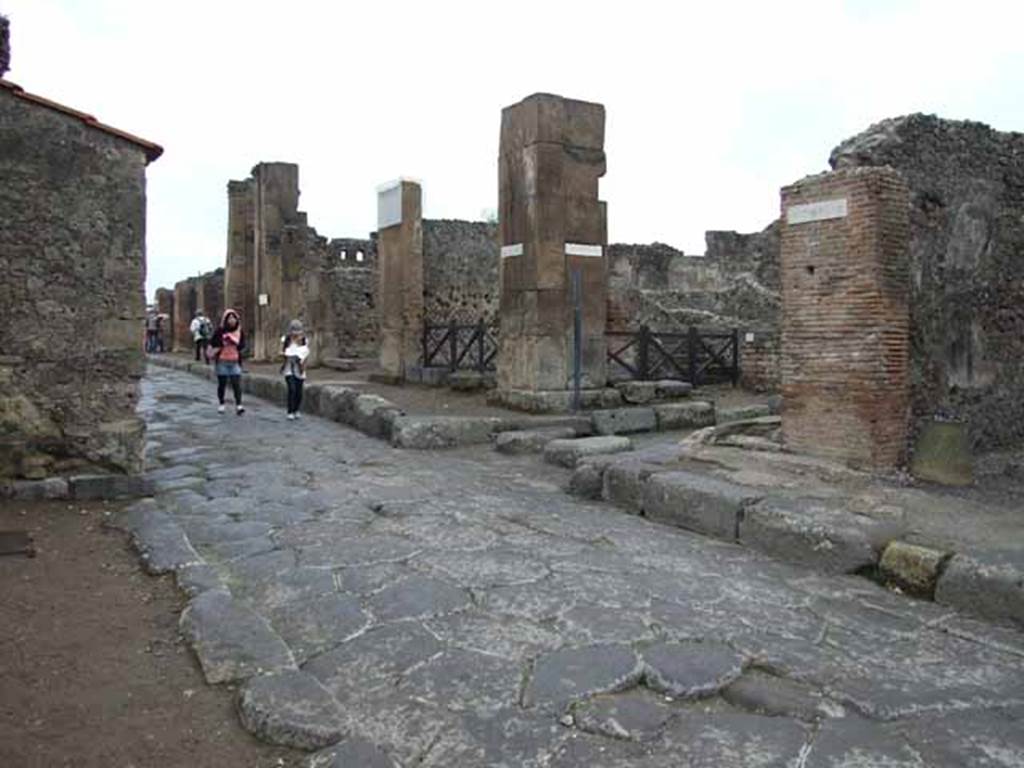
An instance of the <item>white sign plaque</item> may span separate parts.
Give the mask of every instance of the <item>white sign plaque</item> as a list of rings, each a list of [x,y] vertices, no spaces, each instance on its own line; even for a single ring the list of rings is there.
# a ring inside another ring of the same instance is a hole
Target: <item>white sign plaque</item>
[[[402,223],[402,194],[401,181],[382,186],[378,191],[378,230],[397,225]]]
[[[603,249],[601,245],[597,245],[574,243],[565,243],[565,253],[572,256],[591,257],[601,257],[603,253]]]
[[[787,210],[787,224],[791,225],[838,218],[844,218],[848,215],[847,198],[841,198],[805,204],[790,206]]]
[[[508,245],[502,246],[500,252],[501,258],[505,258],[517,256],[521,256],[524,252],[522,243]]]
[[[745,341],[746,343],[750,343],[754,342],[755,338],[755,334],[751,332],[747,332],[746,334],[745,332]]]
[[[261,306],[267,306],[269,303],[269,295],[264,293],[258,294],[258,304]]]

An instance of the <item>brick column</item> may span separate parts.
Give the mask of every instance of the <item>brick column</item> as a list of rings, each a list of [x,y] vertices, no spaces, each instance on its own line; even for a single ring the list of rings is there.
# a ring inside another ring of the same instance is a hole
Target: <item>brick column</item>
[[[224,278],[224,305],[240,311],[243,327],[251,331],[255,328],[256,300],[254,270],[254,200],[253,179],[242,181],[229,181],[227,186],[228,196],[228,217],[227,250]],[[218,316],[212,318],[216,324],[221,320]]]
[[[378,230],[377,253],[378,280],[377,303],[380,325],[379,365],[387,376],[398,380],[405,379],[408,369],[418,364],[421,349],[424,317],[423,286],[423,248],[421,190],[420,185],[411,181],[404,180],[382,186],[378,191]]]
[[[508,404],[535,410],[558,410],[567,406],[573,375],[574,320],[571,279],[574,270],[582,277],[582,387],[592,391],[606,385],[607,248],[606,205],[598,199],[600,177],[605,174],[606,160],[603,148],[605,111],[602,105],[537,93],[503,110],[499,153],[500,277],[500,312],[501,334],[498,362],[498,397]]]
[[[889,168],[858,168],[812,176],[782,189],[782,376],[784,400],[783,433],[786,444],[794,450],[839,459],[864,468],[886,469],[898,466],[905,458],[909,421],[909,191],[901,174]]]

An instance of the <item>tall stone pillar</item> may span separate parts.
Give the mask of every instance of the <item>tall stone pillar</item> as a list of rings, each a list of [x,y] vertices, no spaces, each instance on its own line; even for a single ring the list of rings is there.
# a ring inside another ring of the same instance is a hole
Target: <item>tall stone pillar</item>
[[[174,351],[189,351],[192,347],[192,339],[189,327],[197,308],[196,303],[195,282],[192,278],[175,283],[174,291],[173,333],[172,338]]]
[[[224,278],[224,306],[233,308],[240,312],[243,326],[251,331],[256,326],[256,303],[254,267],[254,184],[252,178],[244,181],[228,181],[228,218],[227,251]],[[219,317],[214,319],[219,322]]]
[[[879,167],[842,170],[810,177],[781,190],[782,368],[784,407],[782,429],[785,443],[794,450],[838,459],[860,467],[881,469],[897,467],[904,459],[909,427],[909,190],[902,176],[892,169]]]
[[[380,341],[379,364],[386,376],[398,380],[404,379],[409,368],[417,365],[420,357],[424,318],[423,285],[423,247],[421,189],[417,182],[401,180],[378,188],[378,229],[377,252],[378,283],[377,302],[380,325]]]
[[[509,405],[534,410],[562,410],[568,407],[574,372],[574,330],[573,273],[578,275],[581,298],[581,385],[586,391],[584,403],[592,402],[606,384],[606,348],[604,335],[607,309],[606,204],[598,199],[600,179],[607,169],[603,147],[605,112],[603,105],[537,93],[502,111],[499,163],[499,203],[501,250],[500,345],[498,360],[498,398]]]
[[[254,200],[254,228],[253,279],[256,302],[253,325],[249,333],[254,357],[261,360],[271,359],[277,354],[280,340],[290,319],[285,290],[285,252],[289,242],[288,227],[299,222],[298,203],[299,193],[297,164],[274,162],[258,164],[253,170]]]

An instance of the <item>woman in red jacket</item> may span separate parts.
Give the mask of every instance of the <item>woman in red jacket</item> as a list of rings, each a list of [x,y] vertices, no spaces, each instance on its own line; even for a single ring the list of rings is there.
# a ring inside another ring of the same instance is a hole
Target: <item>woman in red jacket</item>
[[[234,396],[237,415],[242,415],[246,409],[242,406],[241,379],[241,360],[246,344],[245,336],[241,328],[238,311],[227,309],[223,314],[221,324],[212,337],[210,344],[216,350],[213,356],[218,383],[218,413],[225,413],[224,401],[227,384],[230,383]]]

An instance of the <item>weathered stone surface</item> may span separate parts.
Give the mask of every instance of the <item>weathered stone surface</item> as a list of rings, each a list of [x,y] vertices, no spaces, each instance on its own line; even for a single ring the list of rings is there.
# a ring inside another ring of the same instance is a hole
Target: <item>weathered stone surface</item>
[[[594,411],[591,415],[595,433],[599,435],[610,435],[654,431],[657,425],[654,409],[641,407],[626,408]]]
[[[384,589],[374,595],[368,604],[378,621],[388,621],[437,615],[451,612],[466,607],[469,602],[469,596],[465,591],[440,580],[425,578],[416,578],[407,580]]]
[[[601,497],[633,513],[640,514],[643,509],[644,485],[653,473],[665,470],[661,467],[640,461],[622,460],[611,462],[603,474],[603,481]]]
[[[527,390],[504,390],[498,389],[488,393],[488,402],[513,409],[533,413],[569,413],[572,407],[573,392],[568,389],[531,391]],[[621,394],[615,388],[597,388],[595,389],[582,389],[580,395],[580,407],[584,409],[607,409],[623,405]]]
[[[556,439],[570,439],[576,437],[576,430],[570,427],[558,427],[547,429],[505,431],[498,434],[495,441],[495,447],[498,452],[509,454],[540,453],[549,442]]]
[[[306,764],[306,768],[399,768],[398,764],[382,750],[371,742],[365,739],[357,737],[351,737],[340,744],[321,751],[312,756]]]
[[[716,420],[718,424],[726,424],[731,422],[744,421],[765,417],[772,416],[770,406],[766,404],[754,404],[721,409],[717,409],[717,416]]]
[[[816,720],[836,712],[838,706],[825,701],[821,695],[808,686],[789,679],[770,675],[760,671],[748,670],[740,677],[721,690],[721,694],[724,700],[737,707],[759,714],[778,717],[791,717],[806,721]]]
[[[274,628],[291,649],[296,660],[300,662],[334,647],[339,643],[367,627],[371,621],[362,609],[359,600],[353,596],[328,593],[287,603],[273,610],[269,617]]]
[[[981,768],[1002,768],[1024,764],[1024,730],[1019,726],[1024,720],[1024,708],[1018,705],[1003,708],[956,711],[936,716],[918,718],[908,724],[904,732],[927,766],[969,766]]]
[[[658,643],[642,650],[645,683],[650,687],[674,698],[692,699],[712,695],[738,678],[743,672],[743,659],[730,647],[720,643],[708,642],[692,642],[688,643]]]
[[[145,568],[149,573],[160,574],[174,571],[183,566],[202,562],[202,559],[192,546],[179,525],[170,516],[155,512],[149,515],[133,529],[133,543],[143,559]]]
[[[541,656],[536,662],[523,696],[523,703],[529,707],[539,707],[547,711],[561,713],[571,702],[601,693],[610,693],[628,688],[636,684],[642,675],[643,667],[636,655],[628,646],[613,644],[575,648],[569,648]]]
[[[392,424],[402,415],[401,409],[397,406],[384,398],[374,394],[363,394],[358,396],[353,400],[352,420],[352,426],[368,435],[389,439],[391,435]]]
[[[649,519],[673,525],[731,541],[736,539],[741,512],[761,497],[759,492],[743,486],[684,470],[654,474],[643,486],[643,512]]]
[[[744,544],[769,554],[832,573],[852,573],[862,568],[877,564],[880,550],[899,531],[886,525],[852,513],[844,509],[812,500],[779,500],[767,499],[747,509],[739,528],[739,540]]]
[[[749,766],[781,766],[796,765],[810,732],[792,720],[745,714],[687,712],[667,726],[662,747],[659,751],[673,762],[666,761],[666,765],[742,768]]]
[[[206,563],[190,563],[176,569],[175,574],[176,585],[190,598],[212,589],[224,589],[224,585],[216,568]]]
[[[954,422],[941,422],[934,421],[924,424],[915,442],[910,467],[910,471],[916,479],[949,486],[969,486],[974,482],[973,463],[968,433],[969,429],[967,424]]]
[[[868,721],[855,716],[829,718],[824,721],[815,737],[804,765],[808,768],[855,768],[859,766],[885,766],[889,768],[925,768],[930,764],[925,762],[919,752],[911,747],[895,728]]]
[[[68,480],[71,497],[77,500],[108,500],[138,497],[148,495],[152,490],[150,485],[142,475],[100,475],[78,475],[72,476]]]
[[[495,433],[510,426],[508,420],[497,417],[425,416],[399,416],[393,421],[390,439],[393,445],[397,447],[415,449],[432,449],[453,447],[463,445],[486,444],[492,439]]]
[[[295,662],[289,649],[263,618],[233,598],[225,590],[209,590],[192,599],[181,616],[180,627],[198,657],[206,680],[211,684],[245,679],[255,675],[294,669]]]
[[[251,677],[239,692],[238,708],[242,725],[256,737],[268,742],[301,749],[316,750],[333,744],[345,736],[343,713],[331,694],[312,676],[299,670],[289,670],[281,672]]]
[[[444,708],[454,710],[466,710],[480,713],[513,707],[517,703],[524,670],[520,664],[495,655],[460,649],[450,649],[405,674],[397,687],[400,694]]]
[[[655,413],[657,422],[657,429],[661,431],[691,429],[695,429],[713,425],[716,420],[715,407],[713,403],[702,401],[656,405],[653,409]]]
[[[956,607],[971,613],[999,621],[1008,619],[1024,626],[1024,559],[1019,552],[1006,551],[955,555],[950,559],[938,581],[934,597],[937,602]]]
[[[58,477],[52,477],[39,480],[22,480],[0,486],[0,498],[6,497],[21,500],[42,500],[65,499],[70,497],[69,485],[66,479]]]
[[[693,387],[689,382],[667,379],[655,381],[630,381],[616,384],[616,388],[621,392],[624,400],[628,403],[641,405],[656,402],[687,397],[691,394]]]
[[[922,546],[894,540],[883,551],[879,565],[883,577],[902,588],[918,594],[933,595],[941,568],[948,557],[948,553]]]
[[[576,726],[586,732],[619,739],[644,740],[654,738],[665,724],[675,715],[675,711],[660,697],[642,689],[638,689],[611,695],[596,696],[579,704],[572,713]]]
[[[544,457],[547,462],[571,468],[575,467],[583,458],[599,455],[625,452],[632,449],[632,444],[628,437],[608,435],[568,440],[555,440],[549,443],[544,450]]]
[[[607,462],[599,460],[587,460],[577,464],[570,478],[568,490],[572,495],[585,499],[595,500],[601,498],[603,489],[603,475],[606,470]]]

